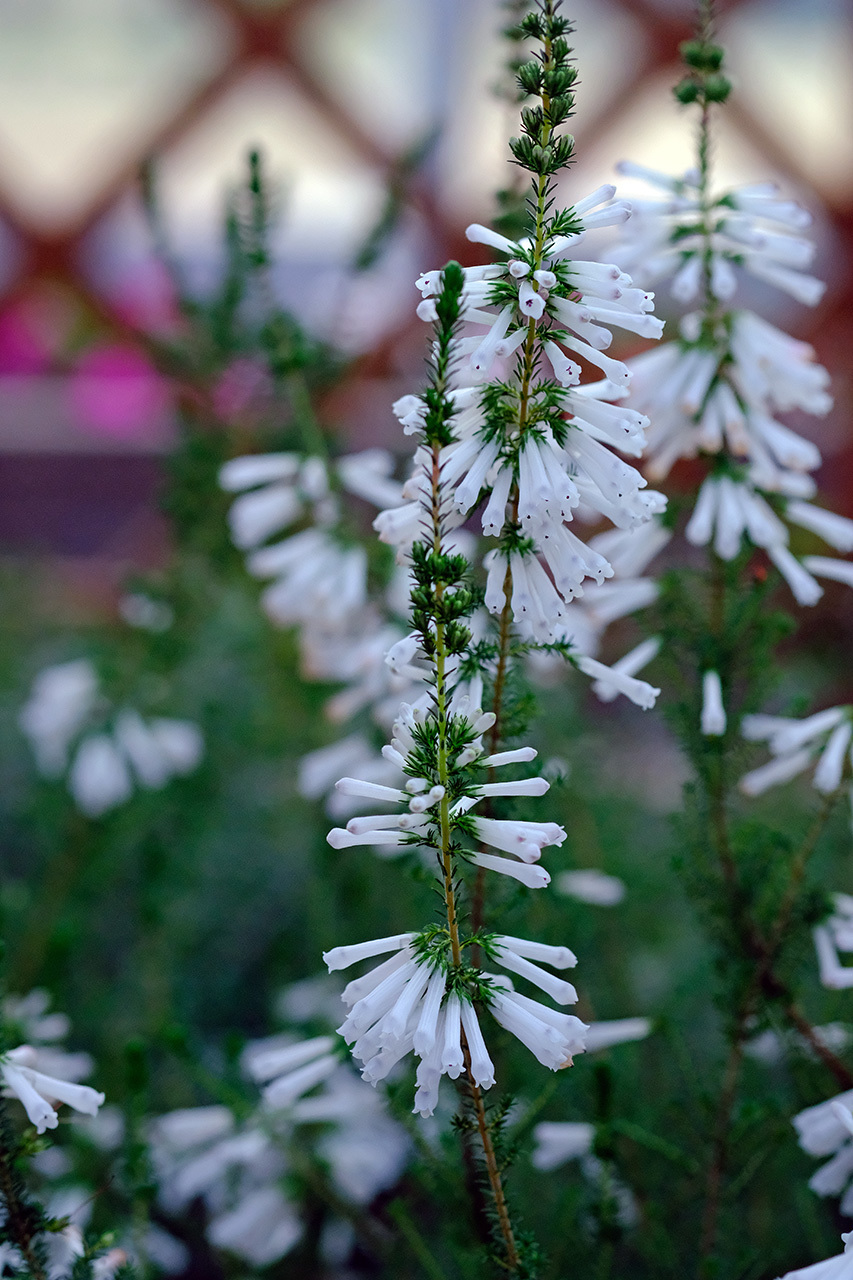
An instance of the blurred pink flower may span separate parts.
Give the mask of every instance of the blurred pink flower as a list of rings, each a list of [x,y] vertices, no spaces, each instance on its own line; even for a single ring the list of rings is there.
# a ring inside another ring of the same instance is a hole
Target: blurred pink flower
[[[143,353],[131,347],[112,344],[92,347],[81,357],[68,385],[73,412],[83,427],[103,434],[126,439],[158,434],[169,400],[167,385]]]

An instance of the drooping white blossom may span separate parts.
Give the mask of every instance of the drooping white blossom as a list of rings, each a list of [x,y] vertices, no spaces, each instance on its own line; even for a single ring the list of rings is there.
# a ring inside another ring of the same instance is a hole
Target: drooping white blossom
[[[130,707],[112,707],[101,688],[94,666],[85,659],[46,668],[37,676],[29,699],[20,713],[19,724],[33,747],[39,769],[48,777],[66,776],[67,785],[79,809],[89,817],[97,818],[131,799],[136,786],[158,790],[174,778],[191,773],[200,764],[204,748],[201,732],[193,722],[166,717],[146,718]]]
[[[32,1046],[23,1045],[6,1052],[0,1058],[0,1072],[5,1095],[17,1097],[22,1104],[31,1123],[35,1125],[39,1134],[57,1127],[59,1120],[56,1109],[57,1104],[66,1104],[87,1115],[94,1115],[105,1100],[105,1095],[88,1086],[68,1081],[37,1070],[38,1052]]]
[[[611,401],[622,396],[630,376],[624,364],[602,354],[612,340],[611,325],[659,338],[663,325],[652,317],[653,296],[636,289],[618,267],[569,256],[592,226],[614,224],[628,216],[628,207],[612,200],[615,189],[606,185],[574,207],[579,233],[555,238],[545,245],[542,264],[534,262],[531,242],[515,243],[479,224],[468,228],[468,238],[506,254],[508,262],[464,270],[462,321],[487,333],[459,339],[458,384],[451,393],[455,409],[454,438],[440,453],[442,484],[447,495],[443,512],[448,529],[482,503],[481,524],[486,536],[498,536],[512,526],[532,544],[496,548],[487,554],[486,607],[500,614],[508,599],[516,626],[523,636],[546,643],[567,639],[566,620],[569,603],[613,575],[608,559],[567,527],[580,505],[628,531],[645,523],[666,504],[662,495],[648,492],[642,474],[611,452],[613,448],[636,458],[642,453],[646,417]],[[530,341],[538,341],[551,374],[556,416],[495,433],[492,389],[482,384],[491,376],[506,377],[508,365]],[[417,535],[419,516],[418,491],[427,488],[426,456],[405,489],[410,505],[382,513],[376,523],[382,538],[404,549]],[[420,432],[426,407],[417,397],[405,397],[394,406],[407,432]],[[418,314],[432,321],[441,273],[428,271],[417,281],[424,298]],[[581,386],[576,355],[598,367],[604,378]]]
[[[450,703],[449,714],[458,731],[464,733],[467,745],[454,764],[469,769],[471,778],[467,796],[457,801],[448,813],[450,822],[483,846],[499,851],[495,855],[482,849],[469,853],[473,864],[516,878],[530,887],[544,887],[551,879],[543,869],[529,865],[539,861],[543,848],[564,843],[566,832],[558,823],[523,820],[503,820],[477,815],[476,806],[485,798],[504,795],[542,795],[550,786],[545,778],[528,778],[514,782],[493,782],[478,778],[473,769],[492,769],[519,759],[517,751],[501,758],[485,756],[482,735],[494,724],[494,716],[472,702],[472,696],[482,696],[482,683],[477,681],[468,688],[460,682]],[[437,828],[438,807],[445,794],[442,786],[429,786],[410,776],[404,786],[392,787],[366,779],[345,777],[337,781],[337,790],[349,799],[372,800],[396,806],[397,812],[360,815],[349,820],[345,828],[332,828],[326,839],[336,849],[365,845],[394,849],[421,842],[426,843]],[[404,703],[393,727],[392,741],[383,750],[383,757],[405,774],[414,773],[413,754],[422,744],[420,737],[429,728],[438,732],[427,702],[415,707]]]
[[[814,767],[813,786],[824,795],[833,794],[851,776],[853,727],[849,706],[839,706],[819,712],[803,720],[767,715],[752,715],[745,717],[742,723],[742,733],[748,740],[765,742],[772,756],[771,760],[746,774],[740,781],[740,789],[747,795],[756,796],[774,786],[788,781]]]
[[[591,868],[564,871],[559,874],[555,882],[555,886],[558,892],[592,905],[609,906],[617,905],[624,899],[626,888],[624,882],[619,878]]]
[[[344,988],[343,1000],[348,1012],[339,1030],[362,1065],[363,1078],[373,1084],[385,1078],[393,1067],[413,1051],[419,1060],[414,1111],[431,1116],[437,1104],[441,1075],[456,1079],[465,1068],[464,1033],[473,1081],[485,1090],[494,1085],[494,1069],[469,992],[449,986],[447,972],[441,960],[416,948],[417,935],[399,935],[362,944],[335,948],[323,955],[330,970],[348,967],[361,959],[391,953],[383,962]],[[570,1064],[571,1055],[583,1052],[586,1027],[579,1019],[553,1010],[514,991],[510,979],[484,973],[480,988],[482,999],[497,1021],[525,1044],[541,1062],[553,1069]],[[577,997],[573,986],[534,962],[539,960],[559,969],[573,965],[576,959],[568,949],[497,934],[490,939],[488,949],[493,962],[539,987],[561,1004],[573,1003]]]
[[[190,1108],[160,1116],[150,1124],[149,1139],[161,1207],[173,1214],[192,1200],[202,1198],[208,1214],[207,1235],[210,1243],[255,1266],[267,1266],[285,1256],[301,1239],[303,1227],[298,1205],[289,1198],[283,1183],[291,1167],[290,1144],[304,1144],[307,1125],[316,1154],[324,1163],[339,1195],[351,1204],[367,1203],[374,1195],[392,1185],[408,1160],[409,1143],[399,1126],[388,1116],[381,1097],[361,1083],[339,1059],[334,1036],[323,1035],[301,1040],[288,1033],[248,1043],[240,1061],[245,1075],[262,1089],[258,1110],[246,1120],[237,1120],[229,1108],[219,1105]]]
[[[853,986],[853,965],[842,964],[841,955],[853,952],[853,897],[847,894],[835,893],[833,899],[835,909],[829,917],[814,929],[813,935],[818,962],[820,980],[823,986],[833,990],[846,989]]]
[[[721,682],[719,675],[716,671],[706,671],[703,676],[702,687],[701,730],[704,736],[720,736],[725,734],[727,719],[723,701]]]
[[[808,1186],[819,1196],[841,1196],[840,1213],[847,1215],[853,1214],[853,1116],[850,1109],[853,1104],[853,1091],[847,1091],[827,1101],[807,1108],[793,1118],[793,1124],[797,1132],[799,1144],[807,1154],[819,1157],[832,1157],[811,1176]]]
[[[847,562],[825,557],[799,557],[789,548],[791,524],[805,528],[842,552],[853,550],[853,522],[810,503],[816,489],[811,474],[822,462],[818,448],[776,417],[795,408],[819,416],[830,409],[829,379],[808,343],[791,337],[751,311],[733,306],[742,271],[813,307],[825,291],[822,282],[804,272],[813,255],[813,244],[799,233],[812,221],[808,212],[780,196],[773,183],[753,184],[704,199],[696,171],[674,179],[633,164],[622,164],[621,172],[663,189],[665,198],[633,200],[634,214],[622,232],[616,260],[646,285],[668,278],[673,296],[684,303],[698,298],[707,285],[717,306],[713,323],[697,311],[681,319],[680,339],[633,358],[630,404],[650,418],[647,472],[653,481],[663,478],[677,459],[699,455],[727,457],[734,470],[717,467],[703,484],[686,536],[697,545],[712,545],[722,559],[733,559],[746,544],[764,549],[802,605],[813,605],[822,593],[817,576],[853,583],[853,570]]]
[[[534,1167],[547,1173],[573,1160],[578,1160],[583,1175],[589,1184],[600,1194],[615,1202],[617,1218],[622,1228],[630,1228],[638,1222],[639,1212],[635,1197],[621,1179],[617,1177],[610,1166],[593,1153],[595,1127],[587,1122],[561,1122],[543,1121],[533,1128],[534,1147],[532,1161]]]
[[[66,770],[70,746],[88,722],[98,700],[98,679],[93,665],[85,658],[45,667],[36,677],[28,700],[19,714],[19,725],[29,740],[41,772],[47,777],[58,777]]]

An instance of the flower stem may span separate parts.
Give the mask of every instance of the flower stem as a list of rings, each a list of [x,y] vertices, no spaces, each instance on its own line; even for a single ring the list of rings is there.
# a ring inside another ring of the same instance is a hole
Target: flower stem
[[[495,1152],[488,1120],[481,1090],[473,1078],[468,1047],[465,1043],[463,1049],[466,1073],[471,1099],[475,1112],[478,1131],[483,1149],[485,1168],[490,1185],[500,1228],[506,1250],[506,1268],[511,1271],[517,1271],[519,1263],[519,1256],[502,1182],[501,1174]]]
[[[4,1235],[16,1245],[26,1266],[26,1275],[33,1280],[46,1280],[43,1249],[39,1247],[37,1224],[43,1215],[37,1205],[29,1201],[23,1188],[20,1175],[15,1167],[16,1144],[5,1101],[0,1098],[0,1202],[5,1210]]]
[[[716,1245],[723,1180],[728,1160],[728,1149],[733,1110],[735,1104],[748,1026],[753,1006],[753,993],[751,992],[743,1004],[737,1018],[717,1108],[712,1145],[712,1158],[708,1173],[701,1233],[699,1273],[700,1279],[707,1274]]]
[[[808,862],[841,794],[840,788],[824,796],[822,803],[791,864],[789,883],[782,901],[777,918],[768,938],[768,950],[774,958],[783,941],[796,901]]]
[[[466,1082],[474,1108],[485,1166],[506,1251],[506,1265],[509,1272],[518,1270],[519,1259],[500,1172],[481,1092],[474,1078],[469,1051],[463,1034],[463,1048]],[[453,878],[454,864],[450,826],[450,801],[446,792],[439,803],[440,852],[445,907],[453,966],[458,966],[461,961],[458,916]],[[448,730],[447,644],[444,624],[437,620],[435,635],[435,694],[438,740],[438,775],[440,784],[447,788],[450,780]],[[442,551],[440,449],[437,443],[432,446],[431,505],[433,552],[438,556]],[[444,592],[443,584],[437,583],[435,589],[436,608],[439,615]]]

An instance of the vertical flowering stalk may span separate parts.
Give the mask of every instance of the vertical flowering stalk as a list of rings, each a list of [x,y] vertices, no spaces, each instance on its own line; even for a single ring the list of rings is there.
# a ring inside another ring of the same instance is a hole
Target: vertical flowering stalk
[[[340,1029],[370,1082],[378,1082],[411,1050],[419,1059],[415,1111],[432,1114],[442,1074],[460,1080],[469,1111],[464,1128],[478,1140],[494,1212],[500,1264],[514,1273],[533,1265],[512,1222],[503,1184],[498,1137],[482,1096],[495,1082],[495,1070],[480,1027],[480,1011],[487,1011],[544,1065],[558,1071],[583,1049],[586,1028],[577,1018],[535,1002],[491,970],[494,964],[545,992],[560,1006],[575,1002],[575,988],[553,972],[576,963],[569,949],[491,932],[486,926],[486,874],[493,871],[534,889],[548,885],[549,875],[539,864],[543,848],[564,842],[566,832],[555,823],[500,818],[490,808],[506,797],[541,796],[549,787],[541,776],[498,781],[499,769],[532,762],[537,752],[514,743],[521,731],[506,715],[507,688],[529,650],[557,651],[606,690],[623,693],[641,706],[651,706],[658,691],[627,672],[598,664],[576,640],[567,605],[614,572],[605,554],[585,544],[568,527],[581,503],[627,532],[649,520],[665,503],[613,449],[639,457],[647,418],[616,403],[631,380],[625,364],[603,353],[612,341],[611,324],[657,339],[663,326],[650,314],[654,297],[636,288],[620,268],[573,255],[590,229],[624,221],[629,211],[606,185],[568,209],[554,211],[555,175],[572,159],[573,139],[559,131],[573,112],[575,75],[566,38],[571,28],[553,0],[540,0],[517,28],[534,53],[518,68],[518,84],[531,103],[522,109],[522,134],[510,143],[516,163],[532,177],[529,233],[513,241],[478,224],[468,228],[468,239],[498,249],[506,261],[464,269],[455,263],[421,276],[419,316],[435,327],[430,383],[424,394],[404,396],[394,407],[405,432],[419,441],[401,505],[380,512],[374,527],[411,572],[411,633],[388,651],[388,665],[426,683],[426,690],[402,707],[383,755],[408,779],[399,788],[347,777],[336,784],[346,796],[394,805],[396,812],[357,816],[327,837],[332,845],[418,846],[431,852],[441,887],[442,919],[425,928],[327,952],[326,963],[335,970],[378,955],[390,957],[344,990],[348,1014]],[[473,642],[468,620],[476,603],[461,525],[477,509],[484,534],[495,541],[485,557],[485,607],[496,619],[494,629]],[[582,367],[573,356],[596,367],[605,376],[582,386]],[[484,689],[491,693],[492,710],[482,710]]]
[[[681,46],[688,72],[675,91],[679,101],[699,107],[696,168],[675,179],[634,164],[621,164],[621,171],[657,186],[656,199],[639,202],[616,257],[648,284],[669,276],[675,298],[698,305],[681,323],[680,339],[633,360],[632,404],[651,416],[649,474],[661,480],[678,458],[699,456],[707,468],[684,531],[688,542],[708,549],[707,572],[671,574],[662,596],[664,653],[681,667],[680,676],[696,693],[680,707],[683,737],[698,779],[694,800],[688,799],[692,843],[703,894],[709,898],[724,983],[729,1050],[711,1138],[701,1246],[703,1265],[709,1265],[718,1248],[718,1225],[745,1046],[755,1016],[775,1008],[845,1088],[853,1084],[851,1072],[810,1025],[780,969],[786,951],[804,928],[810,909],[803,882],[808,860],[850,772],[848,709],[838,707],[802,722],[754,714],[771,680],[778,623],[766,613],[767,587],[784,578],[799,604],[812,606],[822,593],[817,576],[853,583],[853,567],[841,560],[791,554],[789,525],[800,525],[842,551],[853,550],[853,523],[809,503],[816,490],[809,473],[821,463],[817,449],[774,417],[794,407],[820,415],[830,408],[827,372],[815,363],[813,350],[733,302],[741,270],[811,306],[820,299],[824,284],[806,273],[814,248],[801,234],[810,216],[766,182],[715,193],[712,172],[713,110],[727,99],[731,87],[723,71],[724,50],[714,42],[712,0],[700,0],[696,38]],[[740,787],[749,796],[805,770],[825,746],[814,780],[826,799],[799,847],[768,829],[762,838],[739,821],[734,802],[739,734],[767,741],[777,759],[745,776]],[[768,556],[768,568],[750,563],[756,552]]]
[[[430,385],[420,399],[420,438],[410,490],[417,494],[411,547],[411,635],[404,644],[409,661],[420,659],[427,688],[414,704],[403,704],[384,755],[398,764],[408,781],[399,789],[351,778],[340,779],[337,787],[346,794],[393,804],[398,812],[357,817],[327,837],[335,849],[364,844],[415,845],[432,851],[441,888],[442,919],[420,931],[332,949],[324,957],[330,969],[344,968],[375,955],[391,954],[377,969],[349,983],[343,994],[349,1011],[340,1031],[351,1044],[365,1079],[376,1084],[411,1050],[420,1058],[414,1110],[428,1116],[435,1109],[441,1075],[463,1080],[498,1226],[502,1265],[515,1273],[521,1264],[521,1250],[507,1204],[499,1160],[482,1092],[496,1083],[494,1067],[481,1030],[477,1010],[485,1008],[553,1071],[571,1064],[572,1054],[582,1051],[586,1026],[576,1018],[546,1007],[515,991],[509,979],[481,969],[473,960],[474,949],[505,970],[541,988],[562,1006],[577,1000],[573,986],[535,962],[562,969],[575,965],[569,949],[469,928],[459,905],[468,866],[505,874],[532,888],[546,886],[550,877],[538,864],[543,847],[564,842],[566,832],[555,823],[497,819],[476,814],[477,806],[495,796],[541,796],[549,787],[541,776],[502,782],[491,781],[495,769],[534,759],[531,747],[490,754],[482,739],[494,725],[494,714],[481,711],[482,678],[460,679],[460,657],[472,642],[467,620],[475,605],[467,559],[453,550],[452,533],[459,520],[447,479],[459,442],[455,376],[460,357],[457,329],[464,304],[465,275],[458,264],[450,263],[437,280],[434,305],[435,336]]]
[[[523,102],[520,136],[510,140],[514,163],[530,175],[527,233],[514,240],[476,223],[467,229],[468,240],[496,249],[506,261],[465,269],[460,318],[479,331],[460,339],[461,373],[468,385],[456,389],[457,439],[443,472],[457,524],[479,508],[482,531],[494,543],[486,556],[485,606],[497,619],[496,635],[478,647],[490,688],[493,723],[487,735],[490,752],[497,753],[505,736],[504,704],[512,672],[522,654],[537,648],[559,652],[609,694],[622,693],[642,707],[651,707],[658,691],[625,668],[606,668],[588,654],[589,624],[569,608],[589,584],[599,585],[614,573],[607,555],[585,543],[568,527],[579,505],[610,520],[620,530],[632,530],[662,510],[666,502],[613,448],[633,458],[642,454],[647,417],[620,404],[631,378],[626,365],[606,354],[615,327],[659,339],[663,324],[651,315],[654,295],[633,287],[631,278],[616,265],[575,257],[589,230],[624,222],[630,207],[613,199],[615,188],[605,185],[567,209],[554,209],[556,177],[572,160],[574,141],[562,128],[573,113],[575,72],[567,40],[572,28],[552,0],[542,0],[520,20],[515,35],[534,52],[518,66],[517,79]],[[383,512],[375,523],[381,537],[404,555],[411,539],[416,505]],[[422,319],[433,320],[440,273],[432,270],[420,277]],[[416,430],[424,410],[412,396],[394,406],[407,431]],[[475,926],[483,920],[485,876],[480,875],[473,905]],[[600,371],[599,381],[580,384],[586,364]]]

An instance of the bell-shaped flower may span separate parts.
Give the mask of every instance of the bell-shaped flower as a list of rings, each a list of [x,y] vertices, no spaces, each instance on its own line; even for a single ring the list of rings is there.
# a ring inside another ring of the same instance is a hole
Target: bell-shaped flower
[[[39,1134],[57,1127],[59,1121],[55,1105],[65,1103],[83,1114],[95,1116],[106,1096],[88,1086],[69,1082],[46,1074],[36,1069],[37,1051],[27,1044],[4,1053],[0,1061],[0,1071],[6,1096],[15,1096],[21,1101],[29,1119],[35,1126]]]

